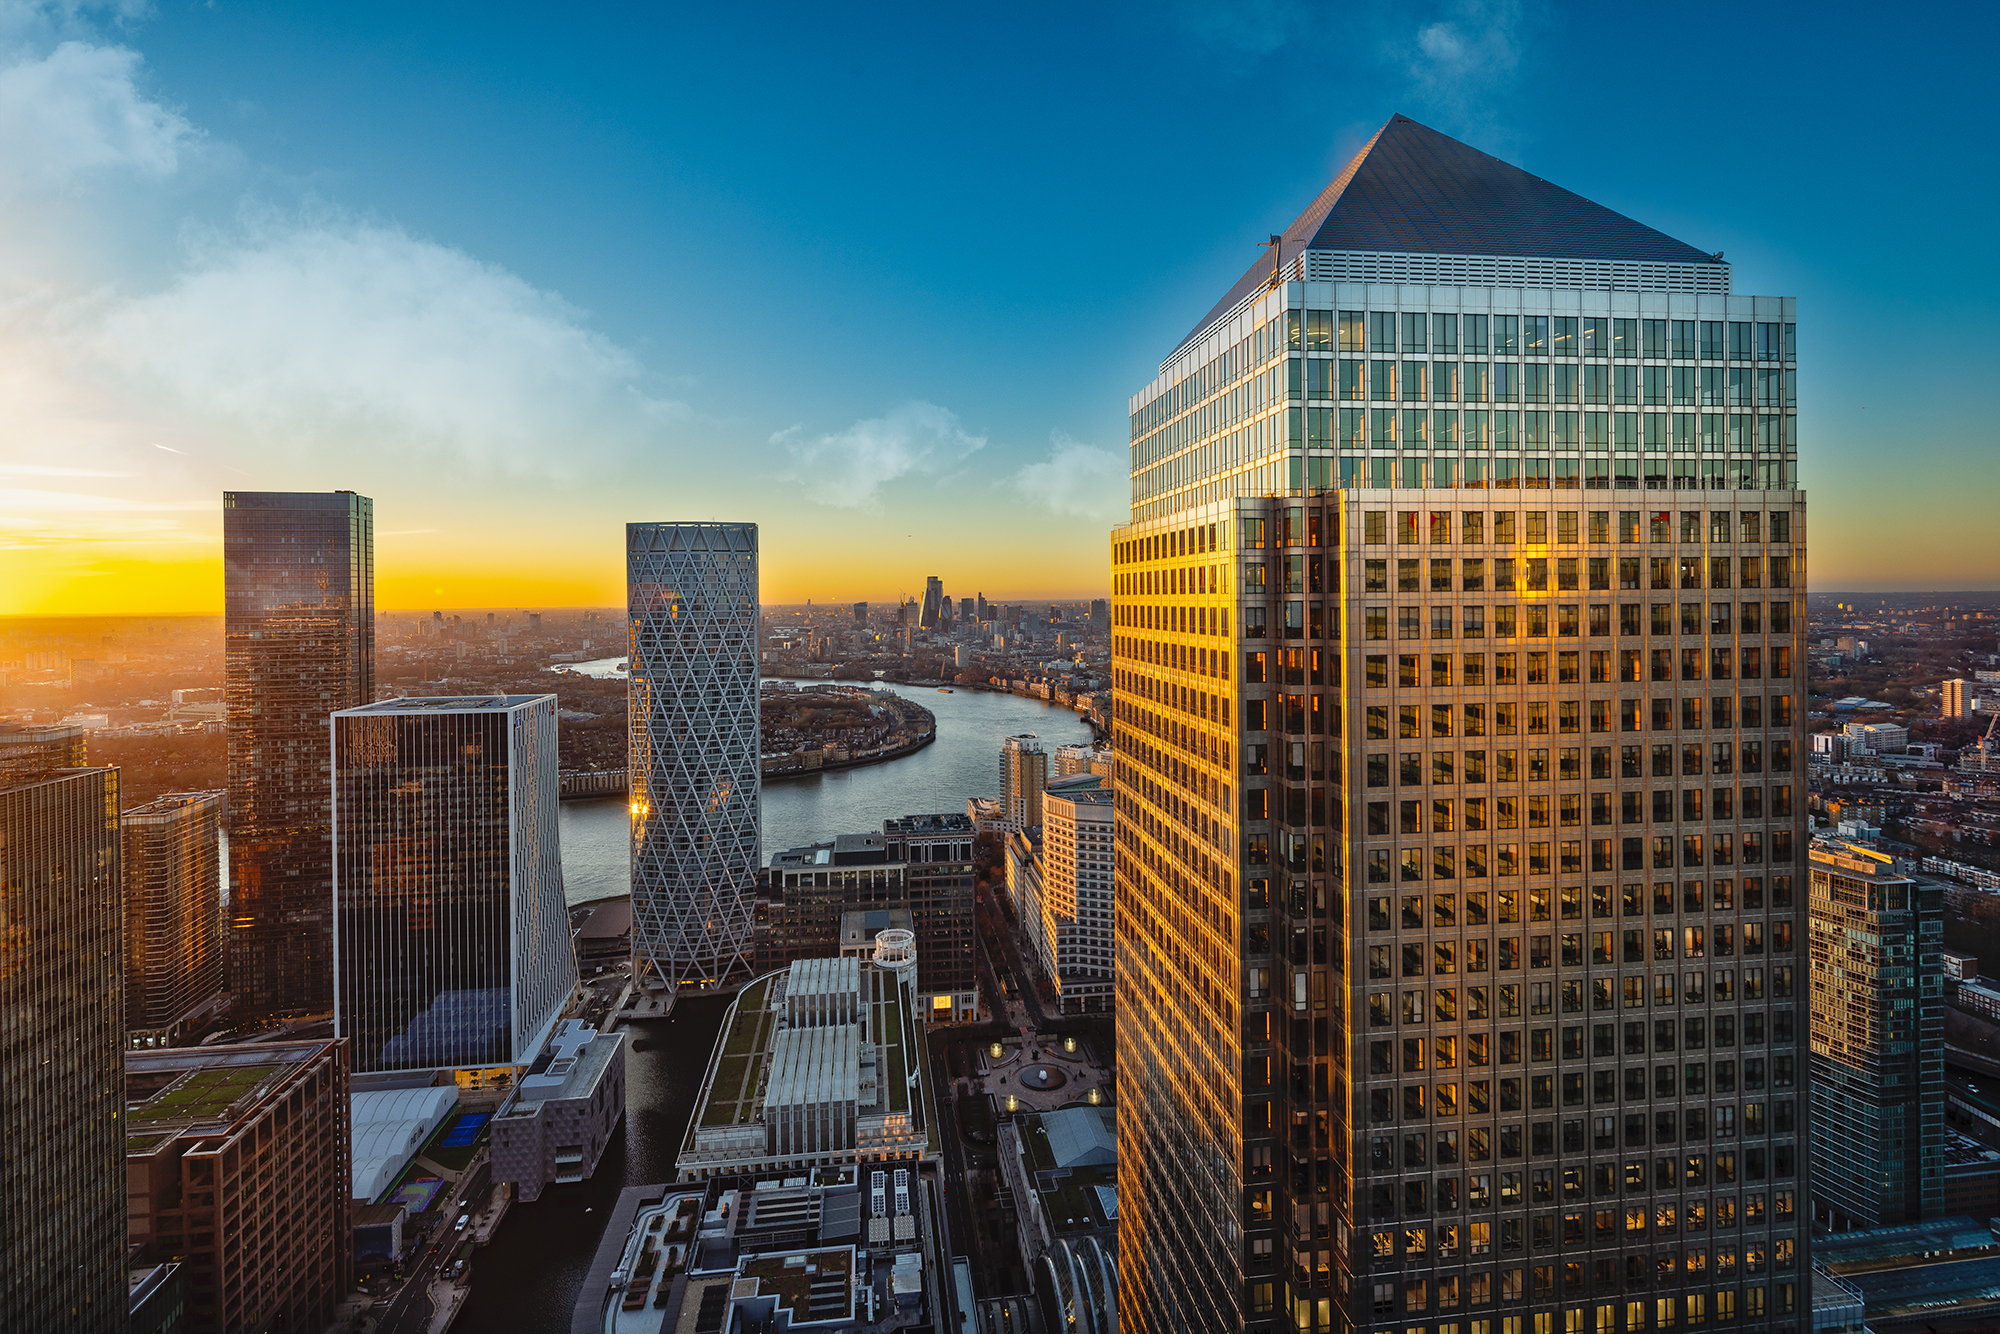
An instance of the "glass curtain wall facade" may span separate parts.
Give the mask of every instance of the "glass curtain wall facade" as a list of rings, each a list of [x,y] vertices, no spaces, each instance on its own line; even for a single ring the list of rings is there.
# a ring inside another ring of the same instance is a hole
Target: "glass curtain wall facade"
[[[338,967],[335,1032],[348,1040],[355,1073],[518,1066],[529,1062],[555,1024],[577,981],[563,891],[557,811],[559,801],[556,702],[553,695],[390,700],[333,715],[335,891]]]
[[[1133,402],[1133,522],[1113,532],[1122,1315],[1141,1330],[1372,1330],[1419,1334],[1800,1327],[1806,1298],[1805,1017],[1796,936],[1803,867],[1805,505],[1784,449],[1649,464],[1642,401],[1629,427],[1585,422],[1601,380],[1608,420],[1628,378],[1645,394],[1649,320],[1667,323],[1658,369],[1671,386],[1676,323],[1717,324],[1724,373],[1732,346],[1770,349],[1780,388],[1790,380],[1791,300],[1730,297],[1714,262],[1618,262],[1481,256],[1477,192],[1433,253],[1287,251],[1277,277],[1226,299]],[[1308,236],[1359,226],[1341,210],[1450,193],[1457,177],[1425,166],[1481,158],[1494,192],[1555,190],[1398,118],[1301,220]],[[1498,367],[1548,386],[1548,408],[1492,399]],[[1422,276],[1395,284],[1292,277],[1344,267]],[[1563,210],[1598,208],[1559,191],[1546,242],[1561,257]],[[1360,385],[1359,417],[1340,417],[1341,384]],[[1467,383],[1487,393],[1468,428]],[[1395,132],[1391,166],[1367,160]],[[1542,283],[1473,285],[1493,273]]]
[[[1814,844],[1810,859],[1810,983],[1814,1222],[1834,1231],[1915,1223],[1944,1216],[1944,1104],[1943,890],[1937,883],[1900,874],[1887,854],[1831,841]]]
[[[759,643],[758,534],[756,524],[633,523],[627,525],[630,692],[628,706],[635,975],[647,987],[717,989],[736,986],[751,976],[756,885],[761,862],[760,819],[761,768]]]
[[[219,829],[225,792],[171,793],[122,814],[126,1016],[127,1042],[136,1048],[179,1045],[193,1026],[221,1000],[226,984],[223,954]]]
[[[32,774],[24,762],[0,786],[0,1012],[6,1016],[5,1042],[0,1042],[0,1310],[0,1329],[82,1333],[125,1327],[127,1315],[123,1097],[124,1002],[120,963],[119,772],[114,768],[69,768]]]
[[[333,1002],[329,757],[326,719],[331,712],[364,704],[374,698],[374,596],[372,500],[349,492],[313,493],[224,492],[225,638],[230,840],[230,968],[237,1004],[254,1012],[329,1011]]]

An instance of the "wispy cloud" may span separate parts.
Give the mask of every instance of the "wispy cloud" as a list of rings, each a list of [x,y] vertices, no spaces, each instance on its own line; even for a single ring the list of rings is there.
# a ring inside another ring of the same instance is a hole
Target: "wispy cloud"
[[[1027,498],[1059,516],[1106,521],[1120,517],[1128,508],[1128,482],[1125,460],[1115,452],[1076,440],[1059,431],[1052,431],[1049,456],[1018,471],[1012,483]]]
[[[187,271],[158,293],[119,303],[105,314],[91,343],[127,379],[206,417],[294,449],[333,440],[372,440],[396,450],[446,454],[502,471],[566,475],[577,462],[577,446],[634,447],[686,409],[644,392],[644,370],[631,353],[589,328],[583,312],[506,270],[400,228],[336,215],[256,217],[242,232],[205,241]]]
[[[147,97],[136,84],[141,57],[129,48],[69,40],[44,55],[22,54],[0,68],[0,189],[9,195],[63,188],[94,174],[118,172],[158,178],[175,172],[184,153],[201,141],[201,135],[183,115]]]
[[[968,434],[951,411],[926,401],[911,401],[878,418],[864,420],[836,433],[809,436],[799,424],[770,436],[770,443],[787,451],[790,463],[780,474],[780,480],[802,484],[816,503],[841,508],[875,507],[882,489],[899,478],[936,469],[964,458],[986,446],[986,438]]]
[[[1478,136],[1486,151],[1504,151],[1514,144],[1497,109],[1505,104],[1504,94],[1518,85],[1528,50],[1546,15],[1535,0],[1454,0],[1437,16],[1399,34],[1388,43],[1388,57],[1408,78],[1418,113],[1441,120],[1454,132]]]

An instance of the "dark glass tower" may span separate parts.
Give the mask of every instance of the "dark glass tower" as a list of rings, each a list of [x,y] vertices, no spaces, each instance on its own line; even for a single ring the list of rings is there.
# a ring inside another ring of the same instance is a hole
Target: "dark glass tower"
[[[393,699],[334,714],[334,890],[337,924],[336,1034],[350,1041],[353,1072],[490,1068],[527,1064],[553,1027],[577,979],[564,904],[558,828],[557,721],[554,695]]]
[[[82,1333],[125,1327],[127,1312],[123,1097],[123,992],[120,967],[119,788],[116,768],[67,768],[29,773],[24,761],[0,785],[0,1043],[0,1329]]]
[[[370,701],[374,694],[374,585],[371,499],[350,493],[224,493],[225,631],[229,767],[231,983],[239,1004],[252,1012],[325,1011],[332,1008],[332,928],[329,829],[330,791],[327,716]]]
[[[1796,484],[1795,302],[1733,293],[1729,267],[1707,254],[1399,116],[1392,119],[1180,344],[1131,403],[1132,521],[1113,534],[1121,1322],[1140,1332],[1372,1330],[1373,1334],[1633,1334],[1705,1327],[1796,1332],[1809,1318],[1803,926],[1806,498]]]

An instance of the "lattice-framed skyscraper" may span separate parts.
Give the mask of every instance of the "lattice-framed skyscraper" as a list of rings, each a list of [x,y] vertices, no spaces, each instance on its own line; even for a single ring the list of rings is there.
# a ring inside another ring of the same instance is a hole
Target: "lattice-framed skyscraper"
[[[1132,396],[1132,522],[1113,533],[1121,1319],[1137,1332],[1373,1330],[1374,1334],[1627,1334],[1694,1327],[1795,1332],[1809,1320],[1803,764],[1806,501],[1796,487],[1795,301],[1733,294],[1727,264],[1402,117],[1392,119]]]
[[[635,974],[648,987],[721,989],[750,977],[755,886],[761,862],[758,529],[753,523],[630,523],[627,528],[630,693],[628,707]]]

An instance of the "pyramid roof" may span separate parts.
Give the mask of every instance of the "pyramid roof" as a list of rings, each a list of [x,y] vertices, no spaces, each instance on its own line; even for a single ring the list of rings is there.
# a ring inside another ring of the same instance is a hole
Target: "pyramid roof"
[[[1281,272],[1304,250],[1505,256],[1655,263],[1720,263],[1716,257],[1399,114],[1392,117],[1283,233],[1278,261]],[[1181,345],[1192,340],[1272,277],[1273,261],[1266,255],[1254,263]]]

